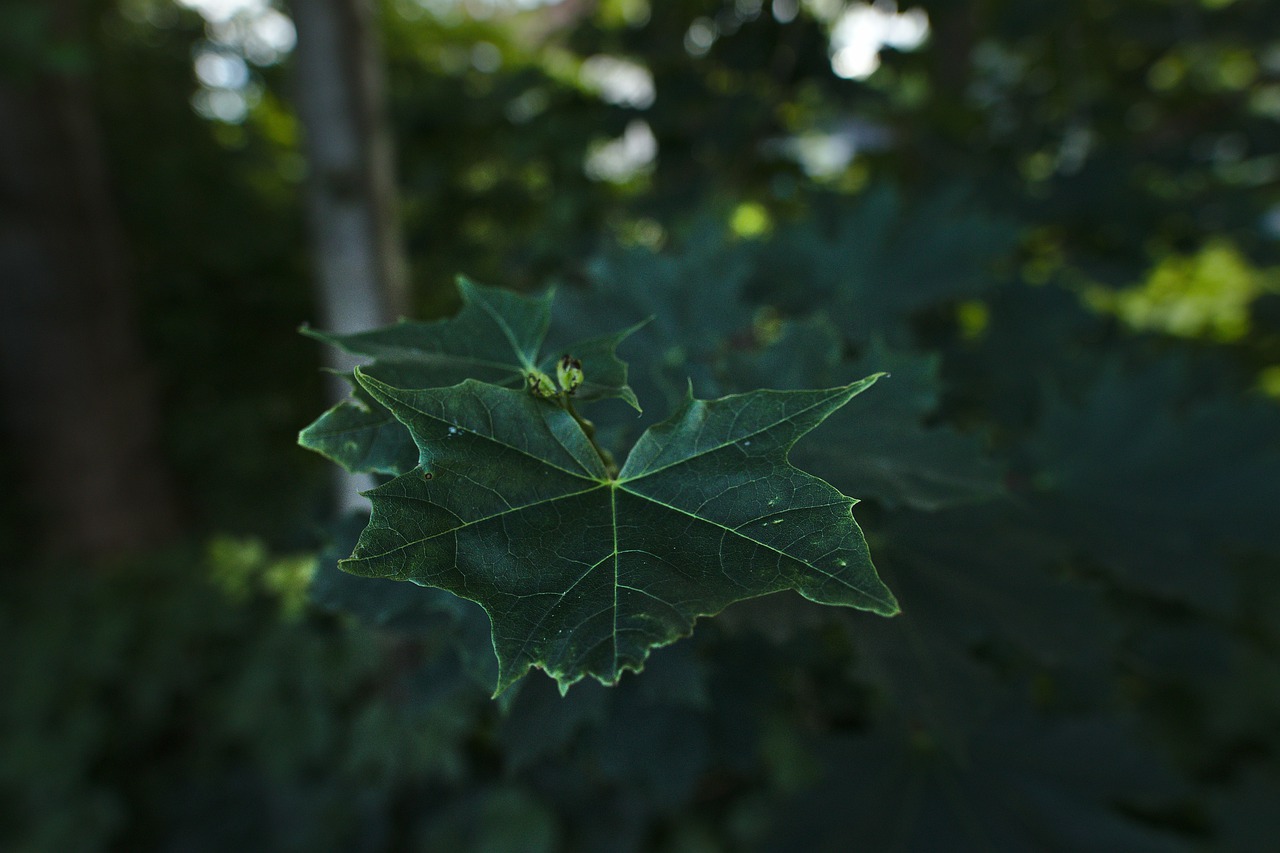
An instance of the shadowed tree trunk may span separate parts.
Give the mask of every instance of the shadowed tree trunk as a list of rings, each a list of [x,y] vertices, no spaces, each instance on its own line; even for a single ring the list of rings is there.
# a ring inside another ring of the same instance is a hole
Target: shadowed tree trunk
[[[375,8],[369,0],[293,0],[292,10],[299,37],[294,59],[295,102],[303,125],[309,170],[307,203],[312,236],[312,259],[324,329],[342,333],[361,331],[387,323],[406,310],[407,270],[397,222],[393,143],[386,114],[381,52],[375,25]],[[368,505],[355,492],[368,485],[364,478],[341,476],[336,487],[340,512]],[[333,354],[329,365],[345,373],[354,365]],[[330,391],[335,401],[346,396],[347,387],[336,379]]]
[[[45,552],[103,558],[152,545],[175,532],[176,516],[173,492],[157,440],[158,405],[141,350],[126,251],[109,186],[92,99],[85,78],[34,70],[20,79],[0,79],[0,387],[4,432],[23,474],[23,485],[42,528],[34,533]],[[75,36],[74,3],[58,2],[52,9],[55,30],[64,39]]]

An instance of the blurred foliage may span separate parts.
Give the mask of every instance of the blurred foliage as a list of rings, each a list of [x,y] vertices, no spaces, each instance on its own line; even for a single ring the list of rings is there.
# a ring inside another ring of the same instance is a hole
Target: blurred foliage
[[[221,850],[233,846],[290,850],[356,846],[380,834],[400,785],[447,781],[458,772],[457,740],[466,734],[407,697],[422,692],[421,673],[396,670],[396,645],[375,634],[291,609],[297,579],[312,558],[270,556],[258,542],[221,539],[206,554],[168,553],[105,578],[74,580],[54,586],[34,580],[9,584],[0,607],[0,634],[9,653],[0,667],[5,686],[1,782],[6,849],[21,851],[123,849]],[[283,597],[266,592],[283,587]]]
[[[200,530],[228,529],[280,536],[296,530],[313,515],[326,473],[306,459],[268,449],[290,443],[306,410],[321,400],[322,385],[311,348],[292,332],[312,311],[302,217],[300,159],[280,67],[258,70],[271,85],[244,126],[210,123],[192,111],[192,100],[199,86],[192,73],[192,52],[207,41],[205,28],[195,12],[155,0],[116,4],[95,0],[82,4],[100,12],[98,37],[90,41],[93,73],[116,198],[128,235],[135,284],[144,312],[144,333],[165,411],[166,448],[184,489],[185,507]],[[271,359],[281,370],[257,370],[261,341],[271,341]],[[263,500],[259,505],[245,501],[246,488]]]
[[[0,592],[1,682],[0,845],[13,850],[438,850],[845,850],[853,837],[878,850],[1266,850],[1280,831],[1280,553],[1274,509],[1280,505],[1280,301],[1273,272],[1280,263],[1280,6],[1266,0],[1045,4],[924,0],[932,32],[919,51],[881,50],[882,67],[863,81],[833,75],[827,45],[840,3],[733,0],[602,0],[506,15],[497,3],[385,2],[383,19],[408,242],[423,316],[452,311],[455,273],[529,292],[557,282],[563,340],[655,317],[622,347],[641,400],[672,400],[691,376],[698,393],[820,384],[891,370],[865,399],[879,408],[815,433],[805,464],[854,496],[878,566],[906,611],[894,621],[858,619],[782,595],[738,604],[612,690],[582,685],[562,700],[545,679],[491,704],[492,655],[482,612],[441,592],[338,574],[353,533],[318,555],[325,463],[285,448],[321,405],[316,348],[292,330],[312,315],[299,196],[301,165],[285,66],[251,64],[249,111],[241,123],[199,118],[191,56],[214,37],[194,13],[163,0],[85,1],[94,22],[82,44],[53,39],[35,3],[4,9],[3,74],[90,67],[141,292],[146,340],[165,394],[168,448],[205,549],[160,554],[107,578],[23,564],[21,510],[7,495],[2,543],[19,555]],[[583,162],[639,120],[653,132],[657,158],[620,181],[589,175]],[[631,61],[652,73],[653,102],[609,101],[583,68],[599,54]],[[656,404],[639,421],[621,403],[598,422],[621,445],[667,411]],[[812,153],[854,150],[817,169]]]
[[[1183,337],[1200,337],[1222,342],[1237,342],[1249,333],[1249,311],[1251,303],[1265,292],[1278,292],[1280,281],[1275,269],[1259,270],[1252,267],[1233,245],[1222,240],[1208,244],[1192,256],[1172,255],[1161,258],[1140,286],[1118,291],[1099,288],[1089,294],[1091,302],[1101,310],[1114,312],[1135,329],[1158,331]]]

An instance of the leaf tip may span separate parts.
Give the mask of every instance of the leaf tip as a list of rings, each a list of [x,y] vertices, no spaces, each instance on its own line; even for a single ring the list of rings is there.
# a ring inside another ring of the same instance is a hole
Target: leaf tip
[[[371,375],[361,366],[356,366],[352,372],[352,376],[357,384],[376,401],[387,408],[393,408],[392,403],[395,399],[394,393],[397,389]]]
[[[851,399],[869,388],[881,379],[889,376],[888,372],[876,372],[861,379],[848,384],[839,389],[832,389],[838,391],[843,391],[845,401]]]
[[[651,314],[619,333],[618,337],[619,343],[647,326],[656,319],[657,314]]]
[[[496,700],[501,697],[524,677],[533,666],[527,662],[522,668],[512,669],[498,652],[495,644],[494,650],[498,663],[498,676],[491,699]]]

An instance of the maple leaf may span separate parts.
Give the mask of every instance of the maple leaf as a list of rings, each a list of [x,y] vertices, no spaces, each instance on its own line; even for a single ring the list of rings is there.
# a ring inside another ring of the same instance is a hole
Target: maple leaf
[[[353,354],[374,359],[362,369],[371,376],[401,387],[441,387],[472,378],[507,387],[525,386],[528,376],[553,374],[562,352],[540,355],[549,330],[554,291],[530,298],[498,288],[484,287],[459,276],[457,283],[464,307],[452,318],[428,322],[403,320],[388,327],[354,334],[337,335],[304,328],[302,332]],[[323,455],[352,472],[403,473],[415,464],[417,453],[405,428],[357,384],[350,398],[333,407],[301,432],[298,443]],[[585,367],[585,378],[574,397],[585,402],[616,396],[639,411],[639,405],[627,382],[627,366],[615,356],[616,346],[638,327],[573,343],[568,352]]]
[[[527,393],[472,380],[447,388],[407,389],[394,387],[357,369],[355,376],[367,393],[407,427],[419,451],[418,467],[369,492],[373,517],[343,569],[357,574],[398,579],[444,589],[481,604],[491,619],[500,693],[536,666],[556,679],[562,691],[587,675],[613,685],[625,670],[640,671],[651,650],[690,634],[696,618],[717,613],[735,601],[792,588],[812,601],[894,615],[898,603],[877,576],[851,508],[856,502],[820,479],[790,466],[786,455],[796,441],[880,377],[817,391],[757,391],[705,402],[689,397],[678,411],[643,434],[615,477],[570,410]]]

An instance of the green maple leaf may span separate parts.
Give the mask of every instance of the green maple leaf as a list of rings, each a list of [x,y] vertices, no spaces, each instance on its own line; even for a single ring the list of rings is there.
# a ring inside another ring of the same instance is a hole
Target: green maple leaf
[[[736,601],[789,588],[818,603],[849,606],[891,616],[899,610],[894,597],[878,578],[851,508],[855,502],[825,482],[790,465],[786,457],[794,442],[879,378],[874,376],[846,386],[816,391],[758,391],[705,402],[688,397],[678,412],[643,434],[616,475],[612,477],[597,450],[567,408],[528,393],[471,380],[448,388],[400,389],[357,370],[356,377],[366,391],[408,428],[419,451],[419,466],[369,493],[374,513],[353,554],[341,567],[356,574],[405,580],[441,588],[480,604],[490,617],[501,692],[535,666],[557,679],[562,691],[587,675],[613,685],[625,670],[640,671],[651,650],[689,635],[698,616],[712,615]]]
[[[343,336],[303,328],[304,333],[358,356],[374,359],[362,369],[369,375],[399,387],[442,387],[472,378],[507,387],[521,387],[532,372],[554,375],[554,363],[561,353],[540,355],[551,321],[552,290],[536,297],[526,297],[502,289],[480,286],[460,277],[457,283],[464,306],[454,318],[430,322],[402,321],[384,328]],[[333,407],[300,433],[299,444],[322,454],[352,472],[403,473],[415,465],[418,453],[405,427],[357,384],[351,398]],[[627,366],[614,355],[617,345],[634,331],[636,326],[617,333],[595,337],[572,345],[568,351],[584,364],[587,379],[574,396],[585,402],[617,396],[639,411],[637,399],[627,383]]]

